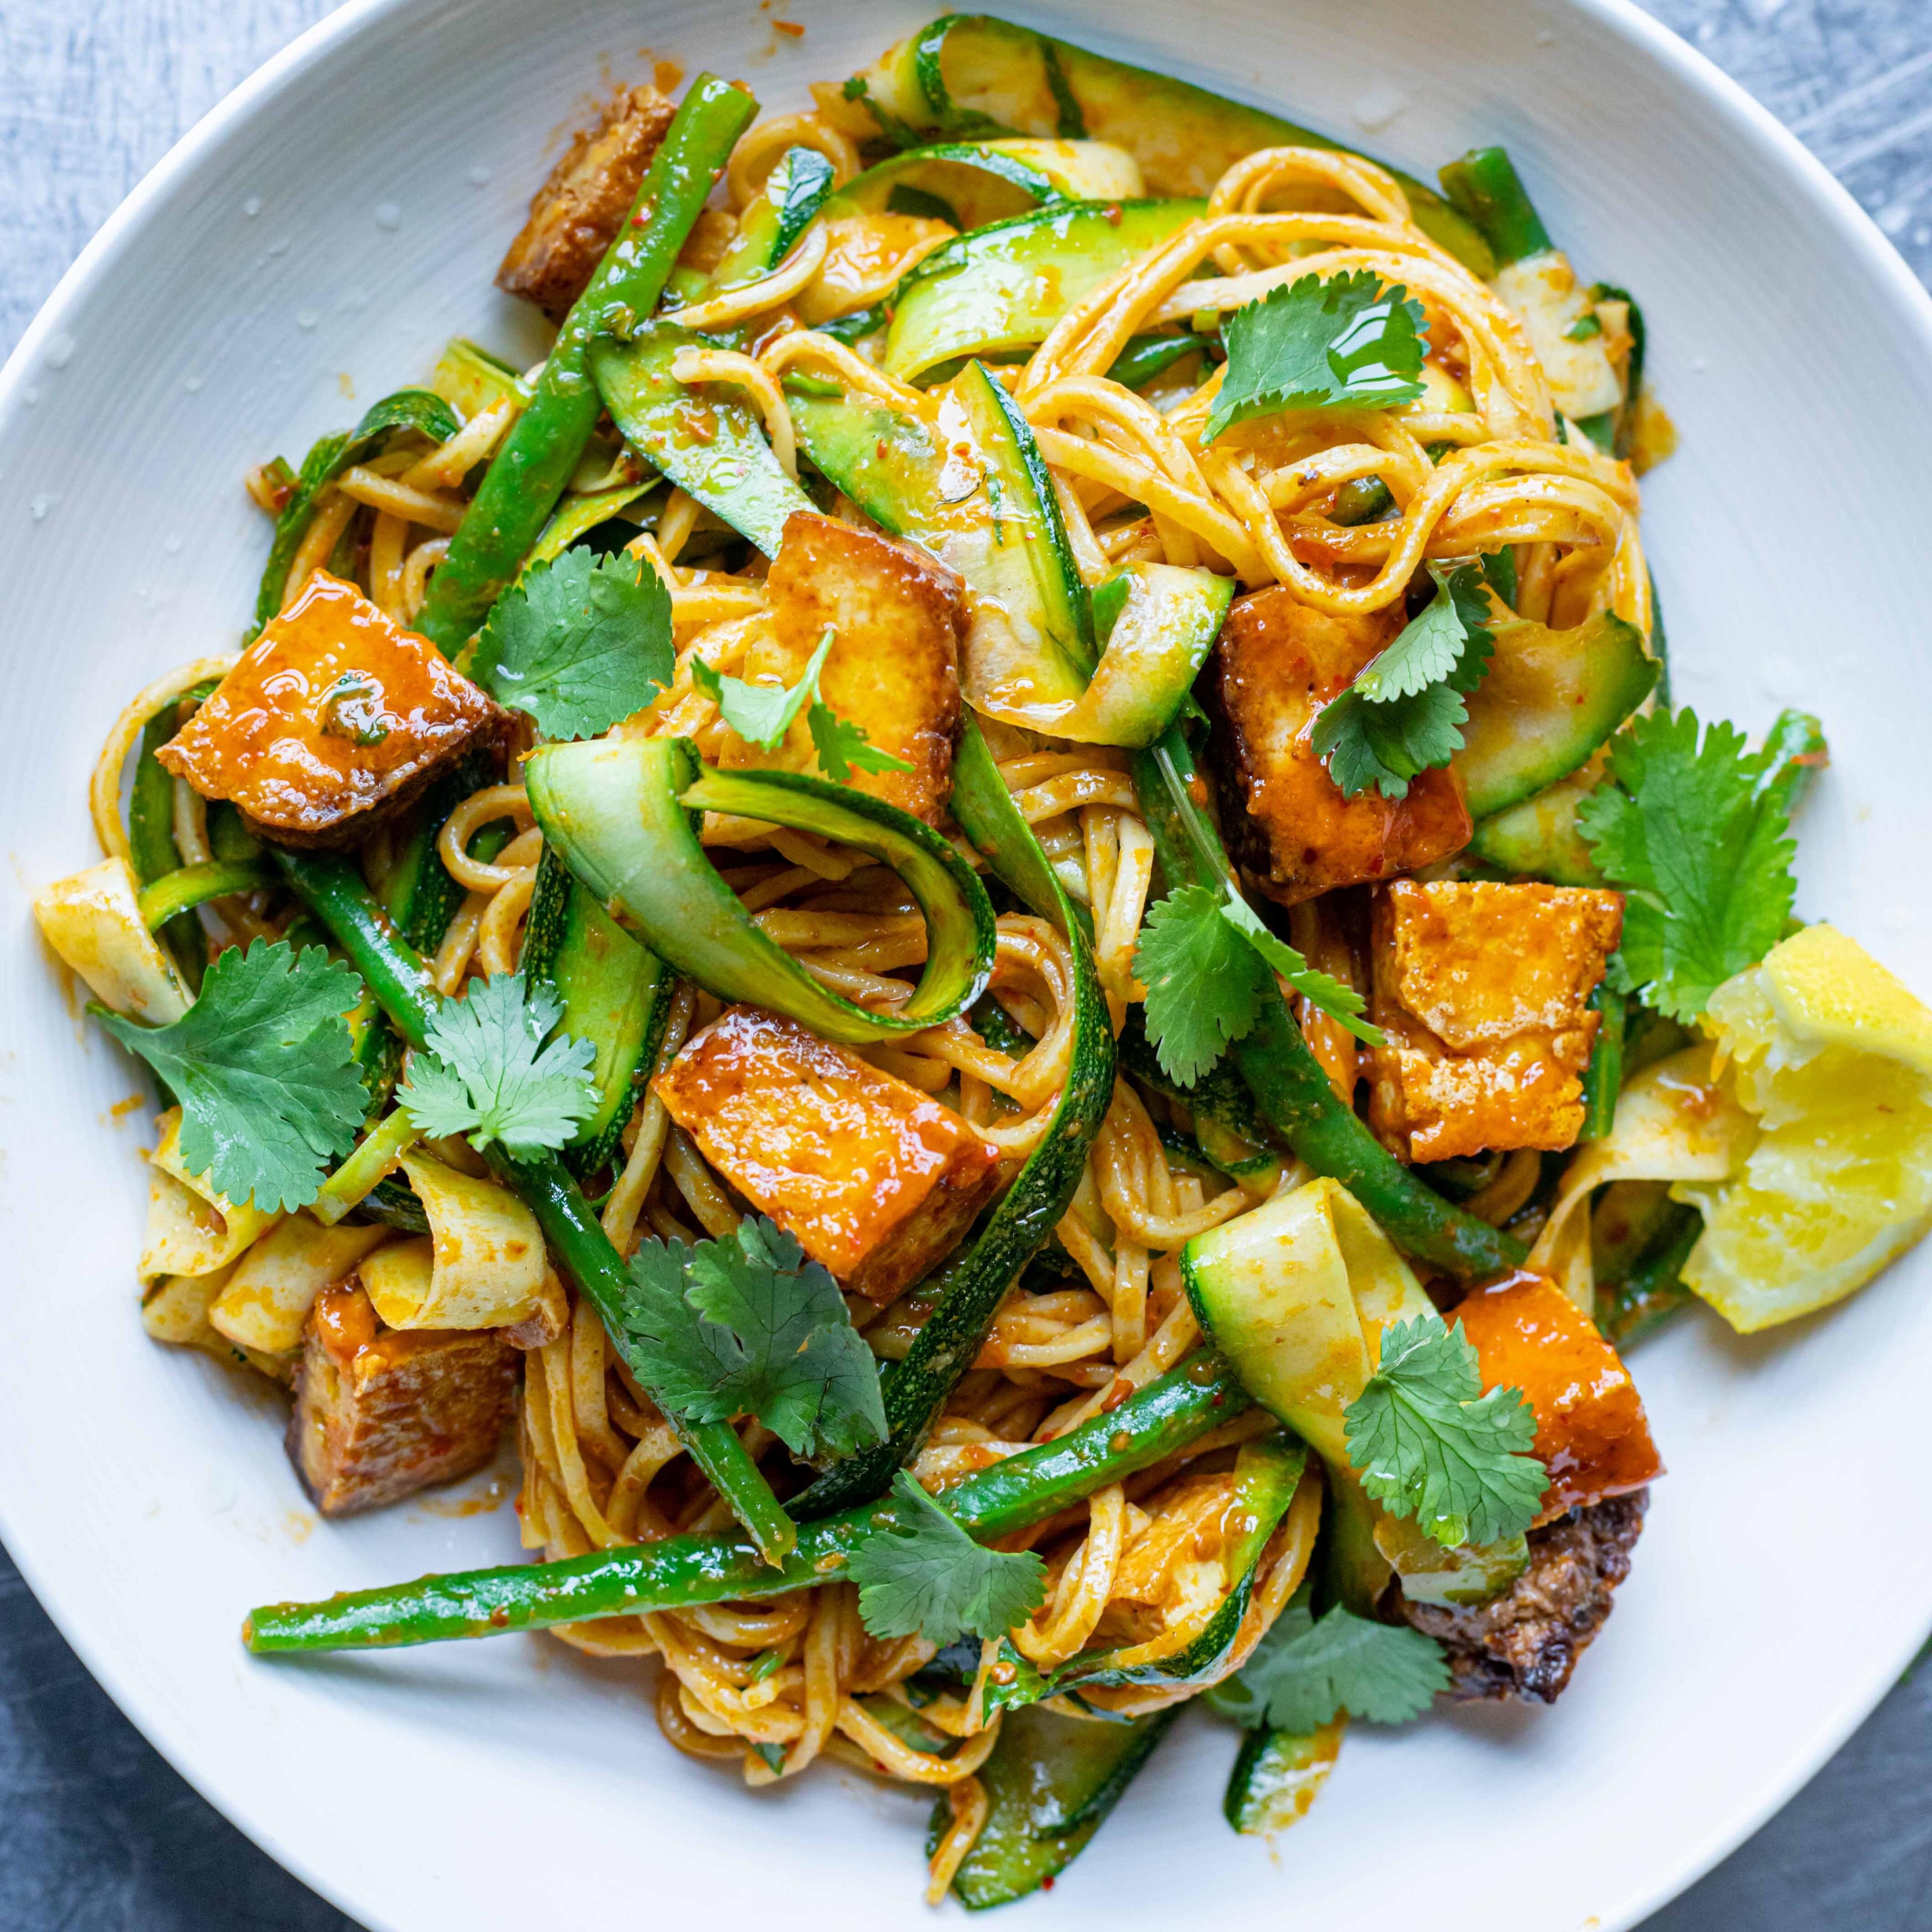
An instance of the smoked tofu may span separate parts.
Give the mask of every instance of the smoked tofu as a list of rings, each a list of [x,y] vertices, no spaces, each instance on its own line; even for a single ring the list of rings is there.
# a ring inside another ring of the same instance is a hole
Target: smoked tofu
[[[404,629],[354,586],[318,569],[292,603],[271,622],[179,733],[156,753],[163,765],[207,798],[231,800],[270,840],[298,848],[338,845],[361,838],[385,814],[410,803],[443,766],[502,728],[506,714],[422,637]]]
[[[1370,1016],[1387,1038],[1369,1054],[1370,1123],[1384,1143],[1404,1159],[1429,1162],[1496,1149],[1562,1150],[1572,1145],[1582,1124],[1581,1076],[1588,1060],[1600,1020],[1586,1004],[1621,934],[1622,895],[1545,885],[1396,881],[1375,895]]]
[[[1476,1352],[1483,1388],[1520,1389],[1536,1414],[1537,1431],[1533,1453],[1546,1468],[1550,1478],[1539,1521],[1642,1488],[1664,1472],[1637,1390],[1616,1350],[1583,1312],[1547,1276],[1525,1270],[1473,1291],[1451,1312]]]
[[[998,1155],[958,1114],[790,1020],[742,1006],[731,1009],[691,1040],[655,1082],[655,1091],[712,1166],[757,1208],[785,1229],[849,1292],[886,1304],[926,1273],[957,1244],[998,1184]]]
[[[912,547],[813,512],[798,512],[790,518],[767,584],[767,626],[747,650],[742,675],[752,682],[796,684],[828,628],[837,633],[818,681],[820,698],[839,718],[863,728],[871,744],[910,766],[906,772],[851,772],[852,785],[935,824],[950,793],[953,754],[962,716],[958,663],[966,620],[962,589],[953,574]],[[722,762],[818,770],[807,721],[802,715],[776,754],[735,746]]]
[[[559,323],[584,291],[631,210],[647,168],[675,114],[674,103],[652,87],[619,88],[596,128],[580,130],[530,204],[529,218],[497,269],[496,285],[506,292],[528,298]]]
[[[429,1484],[456,1479],[491,1460],[509,1418],[520,1357],[500,1330],[382,1330],[365,1292],[355,1283],[322,1291],[310,1314],[304,1335],[286,1444],[290,1457],[321,1514],[338,1517],[389,1504]]]
[[[1448,768],[1427,770],[1411,782],[1406,798],[1389,801],[1372,788],[1346,799],[1313,750],[1311,738],[1318,714],[1399,632],[1403,617],[1400,605],[1368,617],[1336,617],[1301,604],[1287,588],[1275,586],[1236,599],[1220,634],[1210,691],[1216,715],[1216,766],[1245,812],[1228,811],[1224,827],[1232,855],[1256,890],[1287,906],[1336,887],[1379,880],[1451,856],[1467,843],[1472,830],[1458,778]]]

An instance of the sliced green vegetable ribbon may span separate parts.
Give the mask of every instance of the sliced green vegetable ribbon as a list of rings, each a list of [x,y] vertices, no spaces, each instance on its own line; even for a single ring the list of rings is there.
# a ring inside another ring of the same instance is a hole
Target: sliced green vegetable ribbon
[[[544,745],[526,761],[526,789],[546,840],[583,884],[674,968],[723,1000],[752,1003],[790,1016],[827,1039],[857,1045],[901,1037],[944,1022],[971,1006],[990,977],[996,937],[993,908],[971,866],[935,831],[898,808],[855,789],[793,773],[772,771],[720,772],[704,766],[690,740],[669,738]],[[869,854],[893,868],[914,898],[926,920],[928,955],[919,982],[904,1004],[892,1012],[872,1011],[830,991],[765,934],[717,872],[699,841],[697,815],[709,810],[817,834]]]

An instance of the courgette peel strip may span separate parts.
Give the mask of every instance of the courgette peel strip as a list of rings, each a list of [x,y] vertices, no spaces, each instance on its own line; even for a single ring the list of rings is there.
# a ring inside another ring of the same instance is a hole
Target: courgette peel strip
[[[841,1579],[853,1548],[871,1530],[896,1525],[899,1507],[888,1497],[802,1526],[796,1546],[779,1564],[768,1563],[744,1535],[687,1534],[550,1562],[440,1576],[308,1604],[282,1604],[254,1610],[243,1626],[244,1642],[258,1654],[390,1647],[501,1634],[578,1621],[772,1597]],[[1244,1412],[1250,1401],[1232,1372],[1211,1352],[1202,1350],[1132,1394],[1116,1409],[947,1486],[940,1497],[948,1514],[977,1541],[989,1542],[1042,1521],[1094,1492],[1155,1464]]]
[[[1013,802],[982,736],[969,718],[955,759],[952,810],[958,822],[1006,886],[1065,938],[1072,956],[1074,1019],[1069,1075],[1046,1132],[967,1246],[931,1277],[921,1292],[934,1306],[904,1359],[885,1370],[881,1386],[890,1431],[885,1444],[840,1462],[790,1504],[802,1520],[884,1492],[896,1467],[915,1457],[952,1388],[974,1360],[1013,1282],[1057,1226],[1071,1201],[1113,1093],[1116,1056],[1109,1014],[1086,927]]]
[[[904,1037],[954,1017],[977,999],[991,974],[997,935],[992,906],[971,866],[936,832],[895,806],[852,788],[793,773],[770,771],[721,772],[704,766],[689,740],[664,738],[553,743],[537,748],[524,767],[532,809],[549,845],[611,914],[676,970],[723,1000],[753,1004],[790,1016],[827,1039],[856,1046]],[[697,814],[709,810],[818,834],[868,853],[892,868],[914,897],[927,922],[928,957],[916,988],[896,1012],[874,1012],[830,992],[764,934],[713,866],[699,841]]]

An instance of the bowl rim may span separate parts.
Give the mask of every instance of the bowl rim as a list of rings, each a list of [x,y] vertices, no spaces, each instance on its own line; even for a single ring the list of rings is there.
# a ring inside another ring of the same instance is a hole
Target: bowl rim
[[[0,368],[0,420],[7,417],[70,312],[113,270],[119,254],[178,181],[332,50],[392,16],[443,3],[442,0],[345,0],[258,68],[184,132],[120,202],[66,269]],[[1694,44],[1630,0],[1553,0],[1554,5],[1629,41],[1697,94],[1805,197],[1814,211],[1853,246],[1876,284],[1912,326],[1932,362],[1932,294],[1852,193],[1782,121]],[[50,1592],[32,1535],[26,1536],[0,1482],[0,1539],[40,1606],[98,1684],[170,1766],[230,1823],[325,1900],[352,1918],[367,1910],[336,1879],[288,1844],[217,1756],[172,1736],[134,1671],[83,1634],[64,1604]],[[1729,1856],[1802,1790],[1876,1707],[1924,1644],[1922,1631],[1894,1654],[1874,1652],[1774,1786],[1744,1799],[1699,1847],[1666,1864],[1603,1932],[1628,1932],[1670,1902]]]

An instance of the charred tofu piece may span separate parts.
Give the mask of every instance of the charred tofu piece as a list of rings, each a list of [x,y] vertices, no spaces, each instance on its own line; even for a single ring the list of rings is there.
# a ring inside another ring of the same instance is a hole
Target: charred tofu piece
[[[630,212],[644,175],[674,117],[675,105],[653,87],[618,88],[597,127],[580,130],[530,204],[528,219],[496,271],[496,285],[505,292],[529,299],[559,323],[584,290]]]
[[[500,1330],[390,1330],[382,1328],[365,1292],[353,1282],[322,1292],[308,1319],[296,1383],[296,1402],[286,1442],[290,1457],[321,1514],[338,1517],[382,1507],[430,1484],[454,1479],[478,1468],[491,1460],[510,1415],[520,1354]]]
[[[851,784],[934,824],[950,793],[952,759],[962,714],[957,663],[966,620],[962,589],[953,574],[913,547],[815,513],[799,512],[788,520],[779,556],[769,573],[766,631],[748,648],[742,674],[751,682],[796,683],[828,628],[837,633],[818,681],[820,698],[841,718],[862,728],[872,746],[908,764],[908,771],[852,772]],[[802,716],[775,754],[747,747],[724,762],[818,769],[808,723]]]
[[[319,569],[290,605],[273,620],[179,733],[156,753],[162,764],[207,798],[231,800],[269,840],[300,848],[340,845],[362,838],[380,819],[412,802],[440,769],[503,728],[507,716],[483,691],[456,671],[430,641],[402,628],[354,586]]]
[[[792,1234],[848,1291],[886,1304],[922,1276],[956,1244],[998,1184],[998,1155],[958,1114],[790,1019],[742,1006],[730,1009],[692,1040],[656,1082],[654,1090],[708,1160],[752,1204]]]
[[[1365,617],[1336,617],[1301,604],[1286,587],[1276,586],[1237,598],[1221,631],[1208,691],[1216,715],[1216,766],[1244,812],[1228,812],[1224,827],[1231,853],[1254,888],[1286,906],[1337,887],[1379,880],[1450,856],[1466,844],[1472,831],[1458,778],[1448,768],[1427,770],[1412,782],[1405,799],[1389,801],[1372,788],[1346,799],[1312,748],[1318,714],[1394,638],[1402,627],[1401,607]]]
[[[1543,1520],[1642,1488],[1664,1472],[1639,1394],[1616,1350],[1582,1310],[1547,1276],[1525,1270],[1472,1292],[1451,1312],[1476,1352],[1484,1388],[1521,1389],[1538,1418],[1534,1453],[1547,1469],[1550,1481],[1543,1500]]]
[[[1581,1083],[1600,1020],[1586,1004],[1620,936],[1623,900],[1618,893],[1543,885],[1398,881],[1377,892],[1373,914],[1372,1018],[1385,1032],[1386,1044],[1370,1052],[1370,1124],[1386,1145],[1404,1159],[1429,1162],[1497,1149],[1570,1148],[1582,1125]]]
[[[1631,1550],[1641,1531],[1648,1492],[1639,1491],[1576,1510],[1528,1534],[1529,1564],[1508,1591],[1488,1603],[1466,1609],[1412,1603],[1396,1597],[1401,1616],[1414,1628],[1443,1644],[1452,1675],[1450,1695],[1460,1700],[1513,1698],[1551,1704],[1567,1685],[1577,1658],[1592,1640],[1611,1612],[1615,1590],[1628,1575]]]

